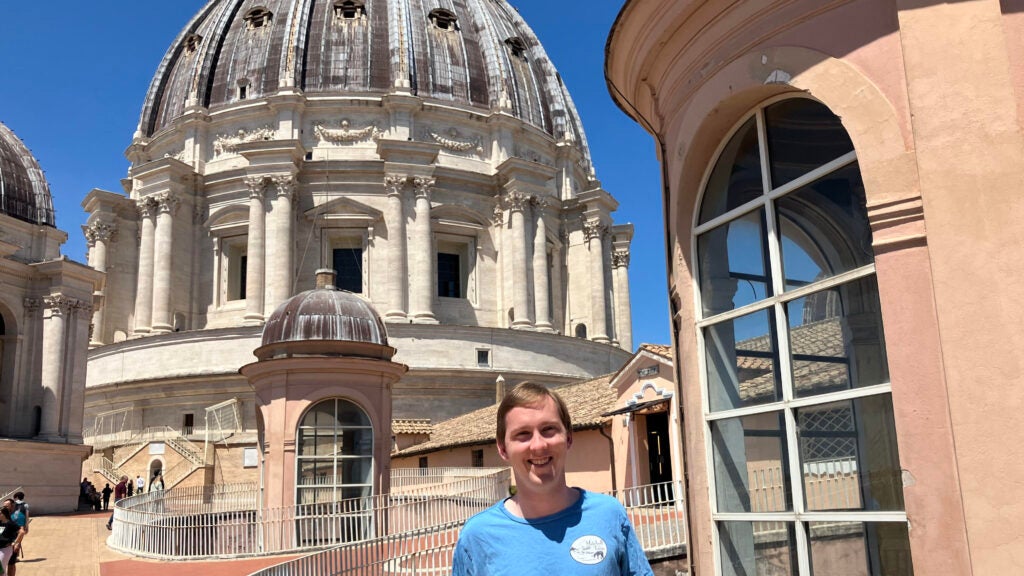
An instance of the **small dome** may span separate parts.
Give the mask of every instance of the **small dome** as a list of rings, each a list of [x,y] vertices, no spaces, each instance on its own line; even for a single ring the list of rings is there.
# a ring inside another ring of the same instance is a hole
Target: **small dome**
[[[38,163],[24,144],[6,125],[0,122],[0,213],[37,224],[55,226],[54,214],[51,195],[42,171]]]
[[[276,309],[265,324],[262,341],[264,347],[278,343],[320,341],[363,343],[386,347],[388,343],[384,323],[371,304],[352,293],[336,289],[332,285],[303,292],[287,300]]]

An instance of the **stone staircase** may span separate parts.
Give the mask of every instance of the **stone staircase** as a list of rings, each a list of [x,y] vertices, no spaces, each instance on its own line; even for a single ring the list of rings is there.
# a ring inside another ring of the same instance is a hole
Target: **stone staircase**
[[[116,484],[120,481],[121,476],[132,476],[121,468],[144,448],[155,442],[161,442],[170,447],[184,458],[182,462],[163,472],[165,490],[170,488],[184,479],[197,469],[204,467],[206,463],[201,449],[178,431],[168,426],[148,427],[135,435],[119,449],[120,454],[116,462],[102,455],[94,464],[94,470],[109,481]]]

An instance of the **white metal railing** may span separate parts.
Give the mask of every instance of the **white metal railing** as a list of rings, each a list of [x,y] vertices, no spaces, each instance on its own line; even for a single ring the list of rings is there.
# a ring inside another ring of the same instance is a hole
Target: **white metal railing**
[[[168,490],[174,487],[200,467],[190,460],[184,459],[170,467],[161,471],[161,476],[163,480],[164,490]]]
[[[378,576],[382,574],[401,574],[405,576],[440,576],[450,574],[452,557],[460,529],[468,517],[450,522],[362,543],[345,545],[290,561],[255,572],[251,576]],[[679,481],[634,487],[610,493],[624,505],[642,546],[647,553],[682,547],[685,543],[684,532],[685,514],[683,509],[682,486]],[[434,477],[444,477],[444,473],[439,471]]]
[[[120,481],[120,478],[123,474],[115,464],[109,459],[105,457],[101,457],[99,467],[95,469],[108,480],[116,483]]]
[[[258,491],[252,484],[175,489],[147,493],[115,503],[113,531],[108,543],[113,549],[137,555],[156,558],[197,559],[208,557],[253,556],[332,548],[344,544],[358,553],[368,553],[377,542],[401,542],[410,537],[431,542],[439,527],[454,526],[506,495],[510,481],[509,469],[489,469],[490,475],[480,476],[479,468],[450,483],[407,487],[399,492],[386,495],[271,509],[257,509]]]

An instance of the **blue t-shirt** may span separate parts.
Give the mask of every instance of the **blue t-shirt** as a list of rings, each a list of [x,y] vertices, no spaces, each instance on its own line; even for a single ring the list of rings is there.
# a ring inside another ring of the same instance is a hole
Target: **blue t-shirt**
[[[564,510],[549,516],[529,520],[513,516],[501,501],[469,519],[462,530],[453,557],[453,576],[654,576],[623,507],[612,497],[578,489],[581,493],[576,503]]]

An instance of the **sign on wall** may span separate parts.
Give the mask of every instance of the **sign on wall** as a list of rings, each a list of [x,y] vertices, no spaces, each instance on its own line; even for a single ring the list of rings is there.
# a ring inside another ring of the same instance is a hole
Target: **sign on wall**
[[[162,442],[152,442],[149,446],[149,455],[161,455],[165,454],[165,444]]]
[[[258,453],[256,448],[244,448],[243,453],[243,468],[252,468],[258,466]]]
[[[637,372],[638,377],[645,377],[659,374],[660,365],[655,365],[638,369]]]

